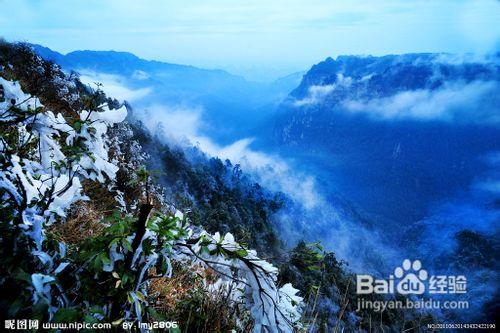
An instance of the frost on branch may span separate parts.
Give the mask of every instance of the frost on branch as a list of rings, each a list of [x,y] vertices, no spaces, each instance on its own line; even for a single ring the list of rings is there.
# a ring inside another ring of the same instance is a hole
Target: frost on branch
[[[0,193],[3,205],[3,213],[11,220],[3,222],[9,224],[15,243],[25,238],[30,254],[38,258],[37,273],[32,274],[34,298],[37,301],[42,290],[46,293],[49,283],[54,282],[53,276],[60,265],[56,266],[54,262],[64,260],[59,246],[52,248],[45,246],[45,229],[59,219],[64,218],[69,207],[79,200],[86,199],[82,192],[81,180],[88,179],[104,182],[106,177],[110,180],[114,179],[118,167],[108,161],[107,147],[105,142],[108,126],[125,119],[126,109],[111,110],[104,104],[93,110],[79,112],[76,117],[53,112],[44,107],[37,98],[24,93],[17,82],[9,81],[0,77],[0,84],[3,88],[3,98],[0,104],[0,126],[2,135],[0,139]],[[61,296],[58,301],[59,305],[65,304]]]
[[[84,268],[83,279],[96,280],[112,275],[117,279],[117,284],[127,295],[124,315],[125,319],[142,321],[149,307],[147,300],[150,280],[160,277],[173,277],[173,262],[181,263],[186,267],[204,267],[211,270],[219,277],[218,281],[210,286],[214,291],[221,288],[227,291],[228,306],[238,308],[240,313],[246,312],[251,318],[254,332],[291,332],[296,327],[300,327],[299,321],[301,316],[302,299],[296,295],[298,291],[288,284],[279,288],[276,281],[277,269],[265,261],[258,258],[255,252],[239,245],[229,233],[222,237],[217,233],[212,236],[201,228],[190,225],[179,211],[175,215],[158,213],[148,219],[145,230],[139,234],[140,242],[135,242],[139,229],[137,223],[141,221],[116,215],[112,218],[114,222],[101,238],[87,244],[82,248],[84,264],[88,259],[93,261]],[[110,249],[104,256],[99,250],[102,246]],[[102,305],[108,309],[114,305]],[[93,289],[103,288],[96,284]]]
[[[218,232],[212,235],[200,228],[189,226],[178,211],[174,220],[168,219],[172,227],[168,232],[174,234],[171,243],[167,245],[167,249],[171,248],[171,253],[168,259],[169,264],[171,259],[194,265],[200,264],[215,271],[220,277],[219,286],[223,285],[228,290],[232,290],[230,297],[237,306],[248,310],[254,323],[254,332],[285,332],[292,331],[294,327],[300,324],[302,298],[296,295],[298,291],[288,283],[279,289],[277,282],[278,269],[269,263],[259,258],[255,251],[246,249],[235,241],[233,236],[229,233],[222,237]],[[147,237],[154,239],[155,235],[165,229],[165,217],[157,217],[150,221]],[[159,257],[155,255],[144,259],[146,267],[155,264]],[[172,274],[169,268],[166,273]]]
[[[44,106],[39,99],[23,92],[18,82],[0,77],[2,95],[0,101],[0,195],[2,202],[0,209],[3,265],[5,269],[0,278],[3,290],[19,290],[18,294],[10,293],[9,311],[14,316],[30,317],[35,312],[49,320],[65,318],[105,321],[118,321],[122,320],[143,321],[152,315],[152,308],[148,300],[148,290],[152,280],[159,277],[173,277],[173,262],[182,263],[187,267],[202,266],[215,272],[219,278],[215,285],[226,290],[230,304],[251,319],[254,332],[289,332],[299,325],[302,303],[297,291],[289,284],[279,287],[277,283],[277,268],[258,258],[255,251],[246,249],[235,241],[232,235],[209,234],[201,228],[192,225],[175,208],[164,206],[158,190],[152,194],[149,174],[124,155],[126,150],[143,157],[138,145],[108,137],[108,132],[112,126],[114,133],[127,132],[126,127],[114,126],[125,119],[127,110],[109,105],[100,93],[87,90],[81,97],[74,88],[78,85],[58,76],[57,87],[67,87],[54,95],[58,98],[70,101],[61,108]],[[119,201],[120,209],[100,221],[103,231],[70,246],[58,238],[57,226],[66,222],[70,207],[89,198],[82,183],[103,184],[109,196]],[[117,172],[138,169],[140,174],[132,185],[140,188],[137,192],[121,193],[113,192],[117,185]],[[138,193],[136,198],[130,198],[131,194]]]
[[[228,233],[223,237],[218,233],[211,235],[203,231],[195,233],[190,230],[190,239],[185,239],[175,244],[181,249],[180,253],[186,256],[195,263],[201,263],[213,269],[220,275],[221,283],[226,285],[226,289],[233,290],[232,299],[242,307],[249,309],[252,318],[254,322],[254,332],[285,332],[292,331],[294,327],[299,327],[299,321],[301,317],[301,308],[302,298],[296,295],[298,291],[290,283],[278,288],[277,281],[278,269],[266,261],[259,258],[254,250],[248,250],[236,242],[232,234]]]

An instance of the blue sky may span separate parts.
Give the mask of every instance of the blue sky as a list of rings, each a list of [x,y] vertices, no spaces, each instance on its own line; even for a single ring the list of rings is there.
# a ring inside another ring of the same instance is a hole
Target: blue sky
[[[305,1],[289,0],[195,0],[187,1],[151,0],[130,1],[122,0],[90,0],[82,1],[60,0],[45,1],[37,0],[0,0],[0,34],[9,40],[24,40],[45,45],[61,52],[67,52],[78,49],[117,50],[130,51],[144,58],[209,67],[222,68],[245,74],[260,75],[265,72],[278,75],[307,68],[329,56],[344,54],[380,54],[415,52],[490,52],[500,47],[500,2],[493,0],[450,0],[428,1],[404,0],[309,0]]]

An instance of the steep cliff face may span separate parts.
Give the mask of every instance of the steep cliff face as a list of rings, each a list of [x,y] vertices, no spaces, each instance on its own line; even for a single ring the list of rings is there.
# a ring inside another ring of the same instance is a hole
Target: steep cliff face
[[[342,85],[350,87],[349,93],[359,97],[380,97],[389,96],[402,91],[425,89],[436,90],[454,81],[460,81],[468,83],[478,80],[485,81],[497,81],[499,73],[498,56],[494,55],[482,58],[465,55],[461,56],[446,54],[420,54],[389,55],[380,57],[368,56],[364,57],[356,56],[340,56],[335,59],[329,58],[313,66],[306,74],[301,83],[291,94],[295,99],[300,99],[308,95],[312,86]],[[343,94],[337,94],[338,97],[349,97],[345,89]]]
[[[316,173],[331,197],[341,196],[360,211],[374,229],[387,236],[391,243],[399,247],[402,256],[414,255],[424,258],[436,269],[465,270],[479,287],[473,299],[481,299],[469,313],[481,316],[484,312],[483,301],[486,297],[490,305],[496,302],[493,295],[484,296],[493,286],[484,282],[484,276],[499,272],[498,258],[494,250],[464,250],[464,238],[477,237],[486,243],[498,236],[500,212],[498,208],[499,193],[496,186],[499,173],[498,153],[500,149],[500,60],[498,56],[480,57],[439,54],[410,54],[406,55],[375,57],[361,57],[349,56],[326,60],[312,67],[300,84],[280,107],[275,125],[274,136],[278,143],[305,166]],[[463,263],[472,260],[476,268],[467,267]],[[476,253],[478,261],[473,260],[470,253]]]
[[[410,54],[395,56],[374,57],[340,56],[336,60],[329,58],[311,68],[307,73],[298,87],[292,91],[288,99],[282,106],[281,112],[282,116],[277,127],[278,137],[289,144],[297,141],[308,142],[300,139],[301,135],[306,135],[299,130],[308,128],[308,123],[313,121],[317,124],[323,124],[322,129],[330,129],[338,117],[357,119],[356,115],[364,115],[373,120],[400,120],[404,121],[435,120],[480,123],[499,121],[494,108],[498,105],[498,86],[500,74],[499,57],[494,56],[477,59],[470,56],[461,57],[443,54]]]
[[[469,185],[475,177],[490,170],[490,166],[482,161],[482,157],[499,149],[498,127],[499,123],[498,113],[500,85],[499,59],[495,56],[479,59],[439,54],[410,54],[410,55],[375,57],[339,57],[335,60],[330,58],[312,67],[301,83],[281,106],[275,128],[275,137],[282,145],[299,148],[297,154],[305,154],[328,165],[324,171],[336,171],[345,191],[349,191],[354,198],[365,199],[363,204],[371,206],[383,215],[400,220],[405,217],[420,218],[427,201],[442,199]],[[403,202],[411,209],[404,212],[389,212],[377,197]],[[365,193],[355,192],[356,187]],[[377,190],[384,188],[384,194]]]

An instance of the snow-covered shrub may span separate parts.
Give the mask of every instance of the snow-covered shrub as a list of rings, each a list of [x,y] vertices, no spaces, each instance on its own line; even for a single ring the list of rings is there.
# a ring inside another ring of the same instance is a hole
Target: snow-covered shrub
[[[172,277],[172,261],[191,267],[203,266],[216,272],[219,279],[215,285],[228,291],[229,303],[251,318],[254,332],[289,332],[298,327],[301,314],[301,299],[291,285],[278,286],[276,268],[236,242],[231,234],[211,234],[193,225],[172,207],[163,206],[159,193],[151,183],[150,174],[144,169],[136,169],[136,181],[127,185],[137,187],[136,198],[124,199],[126,193],[119,193],[116,178],[120,170],[129,172],[132,165],[124,162],[120,147],[128,143],[110,139],[109,129],[126,118],[127,111],[105,97],[102,92],[83,88],[76,78],[67,79],[57,68],[22,50],[29,61],[25,68],[17,69],[6,59],[0,59],[0,82],[2,97],[0,101],[0,226],[1,254],[0,288],[5,291],[0,301],[0,308],[12,318],[40,318],[56,321],[78,320],[119,322],[125,319],[139,322],[147,319],[154,312],[147,299],[148,284],[156,277]],[[82,185],[84,181],[103,186],[116,201],[116,210],[101,219],[102,231],[68,245],[53,230],[66,222],[68,211],[80,202],[90,200]],[[22,83],[41,96],[33,96],[22,91]],[[29,74],[30,70],[43,80],[38,87]],[[22,82],[15,81],[16,72]],[[114,153],[110,157],[110,145]],[[15,64],[24,63],[18,59]]]
[[[0,84],[3,88],[5,99],[0,105],[0,127],[1,131],[0,144],[0,195],[2,199],[2,240],[4,245],[11,244],[3,255],[11,258],[19,255],[33,257],[33,262],[24,267],[15,261],[9,263],[7,275],[20,270],[19,274],[31,276],[30,280],[34,301],[45,300],[51,313],[66,303],[62,295],[52,299],[50,291],[56,283],[55,276],[61,273],[68,264],[65,260],[65,244],[58,242],[49,242],[46,238],[46,228],[57,221],[65,218],[67,209],[76,202],[86,198],[82,191],[81,180],[86,179],[104,181],[105,177],[112,180],[117,170],[108,160],[105,136],[108,126],[125,119],[126,109],[109,110],[106,104],[93,110],[83,111],[75,118],[65,117],[60,113],[56,114],[44,107],[36,97],[25,94],[18,83],[0,78]]]

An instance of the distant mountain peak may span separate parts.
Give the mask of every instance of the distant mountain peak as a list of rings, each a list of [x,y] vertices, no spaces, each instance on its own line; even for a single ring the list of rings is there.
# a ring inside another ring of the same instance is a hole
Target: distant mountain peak
[[[376,93],[389,94],[404,90],[425,89],[435,89],[441,86],[444,81],[452,81],[461,80],[468,82],[475,80],[498,80],[500,72],[498,56],[493,55],[481,56],[470,54],[429,53],[411,53],[404,54],[377,56],[340,55],[335,58],[329,57],[315,65],[306,73],[300,85],[290,94],[295,98],[303,98],[309,94],[309,89],[313,86],[321,86],[334,84],[340,75],[346,78],[351,78],[354,84],[361,88],[357,91],[363,94],[372,94]]]

